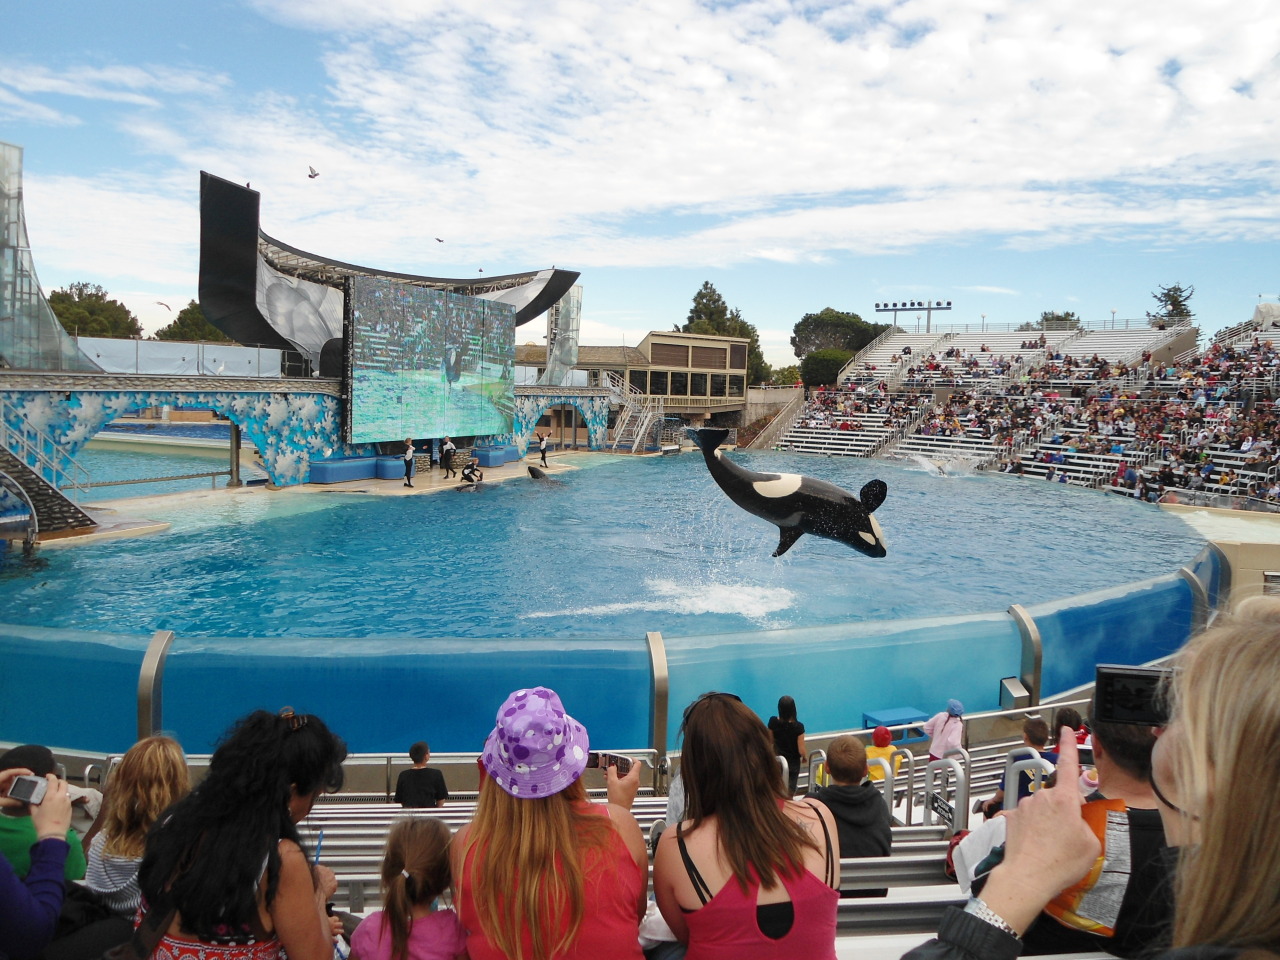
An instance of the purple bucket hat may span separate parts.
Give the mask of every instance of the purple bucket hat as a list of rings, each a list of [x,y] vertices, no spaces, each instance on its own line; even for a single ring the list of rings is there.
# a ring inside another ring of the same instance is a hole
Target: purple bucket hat
[[[486,740],[482,761],[488,774],[507,793],[516,798],[536,798],[557,794],[579,778],[586,766],[589,741],[586,729],[565,712],[559,696],[549,688],[535,687],[514,692],[504,702],[497,714],[495,727]]]

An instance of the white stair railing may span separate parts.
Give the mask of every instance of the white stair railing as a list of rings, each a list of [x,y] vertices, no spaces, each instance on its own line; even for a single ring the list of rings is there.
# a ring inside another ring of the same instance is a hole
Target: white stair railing
[[[87,492],[91,478],[89,472],[73,458],[67,456],[67,469],[60,465],[46,450],[55,450],[59,447],[52,437],[32,426],[23,413],[5,400],[0,400],[0,442],[12,453],[49,483],[61,490],[73,489],[82,493]],[[21,429],[14,429],[8,425],[11,420],[21,424]]]

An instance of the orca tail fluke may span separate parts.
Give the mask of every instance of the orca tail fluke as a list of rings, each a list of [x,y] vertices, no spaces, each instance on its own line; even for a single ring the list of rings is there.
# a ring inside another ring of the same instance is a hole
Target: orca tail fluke
[[[696,429],[688,428],[687,432],[699,448],[705,453],[712,453],[728,436],[730,432],[726,429],[700,428]]]

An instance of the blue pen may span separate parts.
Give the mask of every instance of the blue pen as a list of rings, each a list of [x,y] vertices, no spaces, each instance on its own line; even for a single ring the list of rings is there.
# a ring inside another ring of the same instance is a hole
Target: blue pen
[[[324,831],[323,829],[318,832],[316,847],[313,858],[313,864],[318,864],[322,847],[324,836]]]

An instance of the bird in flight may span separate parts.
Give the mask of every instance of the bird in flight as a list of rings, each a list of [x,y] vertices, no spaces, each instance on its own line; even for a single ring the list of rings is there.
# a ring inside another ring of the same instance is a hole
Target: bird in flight
[[[314,179],[318,177],[320,173],[312,166],[308,166],[309,171],[308,176],[310,179]]]
[[[159,305],[164,307],[172,313],[172,308],[166,303],[159,301],[155,301],[156,305]]]
[[[443,243],[444,241],[440,238],[436,237],[435,240],[438,242]]]

